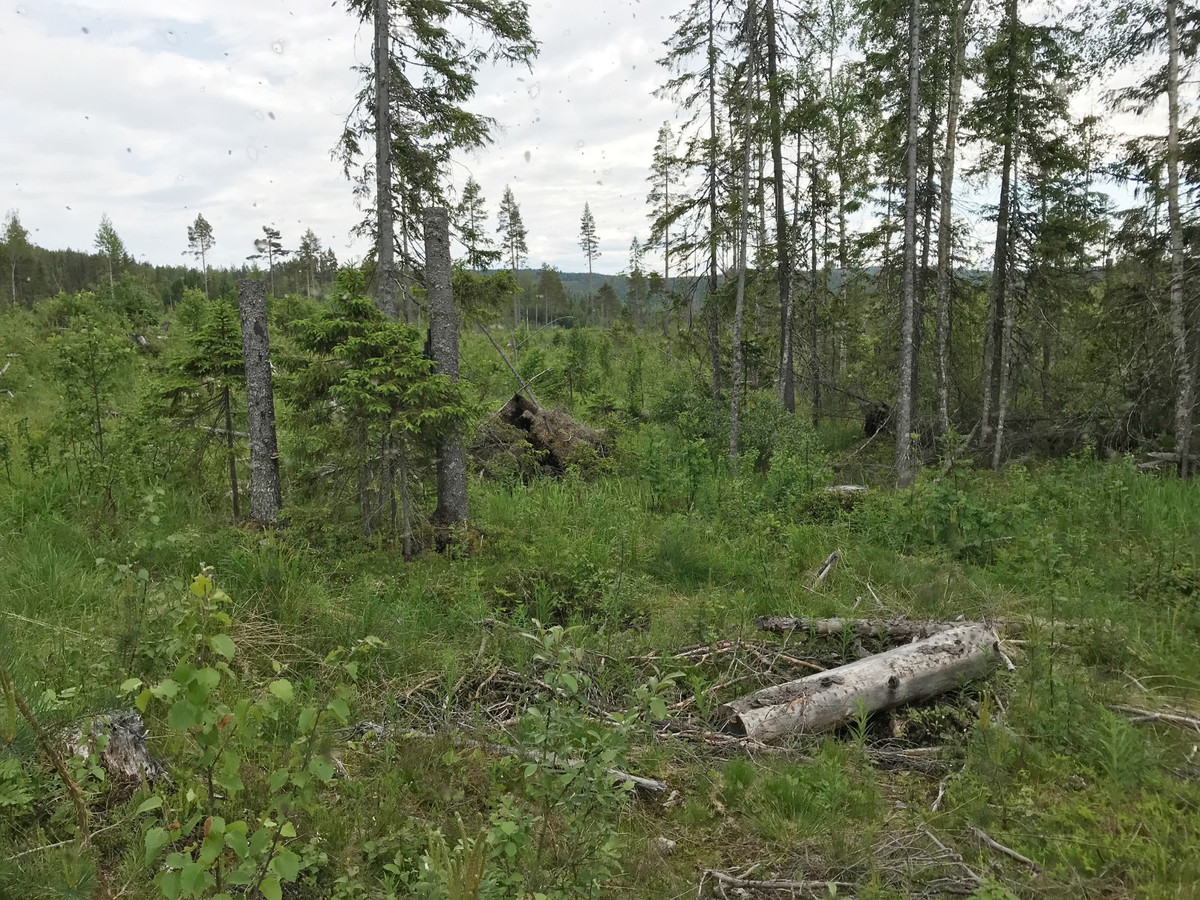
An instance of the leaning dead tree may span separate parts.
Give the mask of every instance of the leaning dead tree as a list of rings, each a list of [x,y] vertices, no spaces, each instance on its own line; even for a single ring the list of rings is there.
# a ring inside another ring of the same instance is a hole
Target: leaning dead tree
[[[823,673],[763,689],[723,705],[718,712],[728,730],[765,743],[793,734],[824,732],[844,725],[856,716],[889,709],[934,697],[995,669],[1003,658],[996,635],[988,626],[972,622]]]
[[[273,525],[277,522],[281,506],[281,489],[269,344],[266,299],[266,284],[260,279],[243,279],[238,284],[239,307],[246,380],[251,479],[250,484],[250,518],[263,525]]]
[[[453,383],[458,381],[458,322],[453,300],[448,211],[444,208],[436,207],[424,210],[426,265],[426,284],[430,318],[430,348],[438,373],[448,375]],[[441,439],[437,462],[437,504],[433,519],[441,525],[447,527],[465,522],[468,517],[468,502],[466,484],[466,463],[461,429],[454,429]]]

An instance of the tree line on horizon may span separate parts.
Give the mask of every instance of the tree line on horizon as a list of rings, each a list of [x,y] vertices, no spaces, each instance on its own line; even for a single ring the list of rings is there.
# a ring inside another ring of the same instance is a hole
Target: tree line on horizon
[[[373,29],[374,53],[337,147],[364,213],[357,230],[373,247],[363,264],[384,314],[417,321],[423,272],[421,213],[430,205],[449,208],[461,266],[480,273],[509,268],[520,288],[513,296],[510,324],[652,322],[682,354],[706,359],[707,390],[730,424],[730,458],[736,458],[739,409],[747,392],[771,387],[788,413],[803,405],[814,423],[857,407],[881,407],[896,442],[897,481],[911,481],[913,447],[928,451],[933,438],[959,434],[1000,465],[1014,432],[1068,432],[1116,451],[1155,442],[1174,448],[1181,475],[1190,469],[1198,346],[1194,254],[1197,122],[1186,103],[1200,37],[1200,8],[1193,3],[1094,0],[1065,14],[1036,15],[1029,0],[980,7],[971,0],[839,0],[820,10],[789,0],[690,0],[681,4],[664,50],[661,94],[679,105],[676,128],[663,124],[649,164],[646,241],[633,237],[623,282],[594,284],[598,226],[586,203],[580,221],[580,250],[588,265],[588,291],[570,291],[562,274],[544,265],[533,278],[520,206],[507,186],[493,226],[479,185],[471,178],[456,192],[449,170],[455,156],[488,146],[494,122],[465,109],[484,61],[528,67],[538,52],[525,4],[487,2],[428,10],[382,0],[351,0],[349,10]],[[95,256],[36,253],[13,213],[3,243],[11,299],[63,288],[69,277],[110,285],[131,265],[110,222],[102,222]],[[273,293],[330,285],[337,263],[309,231],[294,251],[270,225],[250,258],[267,269]],[[1120,141],[1103,115],[1075,116],[1070,101],[1099,78],[1135,63],[1150,74],[1107,97],[1109,112],[1167,110],[1167,132]],[[958,192],[963,178],[995,186],[999,200],[982,211],[993,232],[975,247]],[[206,223],[200,215],[187,234],[206,282]],[[166,271],[157,276],[164,301],[195,275]],[[478,27],[477,44],[437,26],[457,17]],[[1134,205],[1118,210],[1106,190],[1116,183],[1132,189]],[[991,272],[967,271],[962,260],[983,253]],[[413,82],[413,65],[440,74]],[[661,270],[651,271],[646,252],[660,253]]]

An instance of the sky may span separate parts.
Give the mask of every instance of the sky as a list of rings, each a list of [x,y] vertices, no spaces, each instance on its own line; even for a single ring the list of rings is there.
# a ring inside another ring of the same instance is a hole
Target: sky
[[[208,260],[214,265],[240,265],[267,223],[281,230],[285,246],[294,247],[308,227],[343,260],[359,258],[367,248],[348,234],[360,217],[349,183],[330,155],[359,86],[353,66],[370,62],[371,33],[346,14],[344,3],[265,0],[76,0],[9,0],[0,13],[0,212],[15,209],[37,245],[90,250],[102,215],[106,213],[134,257],[162,265],[184,261],[187,227],[201,213],[212,225],[217,243]],[[597,271],[616,272],[626,267],[631,237],[647,237],[646,178],[658,127],[675,113],[671,104],[651,96],[663,76],[656,62],[679,0],[593,2],[533,0],[530,19],[541,49],[532,69],[491,69],[483,73],[473,109],[498,120],[493,146],[457,160],[451,175],[460,186],[471,174],[481,183],[493,221],[505,184],[511,185],[529,231],[530,264],[549,263],[569,271],[587,269],[577,242],[584,202],[590,203],[601,241]]]
[[[186,261],[187,227],[201,213],[213,226],[216,243],[208,262],[217,266],[242,264],[267,223],[281,230],[285,246],[295,247],[308,227],[345,262],[363,257],[367,247],[349,234],[361,217],[349,184],[331,153],[360,85],[353,66],[370,63],[371,34],[346,13],[343,0],[175,0],[9,0],[0,11],[0,210],[18,210],[35,243],[45,247],[90,250],[102,215],[107,214],[134,257],[161,265]],[[578,242],[582,206],[590,203],[601,244],[595,271],[614,273],[626,268],[631,237],[645,238],[649,164],[660,124],[676,117],[673,103],[652,96],[665,74],[657,62],[681,0],[531,0],[531,22],[541,50],[531,69],[485,69],[472,109],[499,122],[492,147],[456,160],[451,176],[460,187],[471,174],[482,186],[492,220],[506,184],[512,187],[528,229],[529,265],[551,264],[565,271],[587,270]],[[1084,97],[1082,112],[1098,104]]]

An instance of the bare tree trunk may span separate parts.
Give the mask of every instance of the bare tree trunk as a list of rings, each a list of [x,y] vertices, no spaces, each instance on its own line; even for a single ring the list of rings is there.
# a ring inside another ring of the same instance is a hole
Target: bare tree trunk
[[[373,519],[375,507],[374,494],[371,488],[371,466],[368,460],[370,447],[366,423],[359,424],[357,441],[362,461],[359,466],[358,481],[358,487],[361,516],[361,525],[364,537],[371,538],[373,531]]]
[[[1008,83],[1003,128],[1012,130],[1005,133],[992,279],[989,289],[989,301],[984,340],[983,394],[980,435],[982,444],[986,445],[991,437],[991,410],[994,393],[998,385],[1000,369],[999,353],[1005,312],[1004,307],[1009,277],[1009,233],[1012,196],[1012,172],[1016,134],[1012,125],[1016,112],[1015,82],[1016,52],[1015,32],[1017,9],[1016,0],[1006,0],[1005,27],[1009,30]]]
[[[916,241],[917,131],[919,109],[920,35],[920,13],[919,0],[912,0],[910,13],[909,103],[907,128],[906,177],[900,351],[900,366],[897,396],[896,421],[896,472],[898,485],[902,488],[910,486],[913,479],[911,455],[911,432],[913,407],[912,376],[914,365],[914,332]]]
[[[399,488],[401,503],[402,527],[402,552],[405,559],[411,559],[413,554],[413,539],[410,497],[408,487],[408,463],[407,450],[401,443],[397,454]]]
[[[811,277],[810,281],[809,328],[810,357],[809,361],[812,399],[811,420],[814,427],[819,424],[821,407],[821,391],[819,337],[819,319],[820,299],[827,286],[818,284],[818,241],[817,228],[818,184],[817,151],[814,131],[810,136],[811,147],[810,192]]]
[[[753,99],[757,90],[757,78],[754,69],[754,57],[750,55],[747,61],[744,142],[742,174],[740,194],[739,228],[740,256],[733,326],[733,359],[731,375],[731,403],[729,457],[731,464],[736,462],[739,451],[740,408],[743,373],[742,327],[743,323],[748,253],[749,211],[748,212],[752,138],[751,120]],[[755,11],[752,3],[748,8],[748,19],[747,28],[748,40],[752,45],[755,35]]]
[[[953,225],[952,202],[961,91],[966,48],[965,22],[974,0],[963,0],[962,5],[955,8],[951,54],[951,65],[947,117],[946,140],[941,169],[935,332],[936,346],[936,386],[939,429],[944,434],[950,430],[949,398],[950,307],[952,300],[953,267],[952,252]]]
[[[715,29],[714,0],[708,0],[707,58],[709,125],[708,169],[707,173],[709,225],[708,244],[709,255],[708,266],[708,290],[710,296],[715,295],[719,282],[718,255],[718,231],[719,211],[717,195],[718,169],[717,142],[718,138],[716,89],[718,54],[715,42]],[[693,325],[693,303],[689,296],[688,307],[688,331],[690,336]],[[716,386],[720,366],[714,364],[714,391],[719,397],[719,391]],[[717,334],[715,327],[711,333]],[[712,341],[719,348],[719,343]]]
[[[424,212],[427,293],[429,306],[431,351],[439,373],[448,375],[455,384],[458,379],[458,323],[451,286],[451,263],[448,213],[446,208],[427,208]],[[447,527],[464,523],[468,517],[468,502],[466,482],[466,466],[461,429],[455,429],[441,440],[437,465],[437,505],[434,515],[435,522]]]
[[[1168,142],[1168,213],[1170,221],[1171,253],[1170,316],[1176,375],[1175,434],[1175,451],[1178,455],[1178,474],[1182,479],[1189,476],[1195,381],[1194,365],[1189,350],[1187,313],[1184,294],[1185,260],[1180,207],[1179,146],[1179,68],[1180,42],[1176,0],[1167,0],[1168,52],[1168,103],[1169,107]]]
[[[376,171],[377,259],[378,305],[384,315],[391,319],[399,318],[395,293],[396,278],[394,257],[395,239],[392,200],[392,174],[390,80],[390,0],[375,0],[374,45]]]
[[[263,525],[276,525],[281,505],[281,489],[268,330],[265,283],[259,279],[243,279],[238,284],[239,306],[246,379],[250,457],[250,518]]]
[[[783,101],[778,71],[777,23],[774,0],[766,0],[765,13],[769,107],[769,126],[773,171],[776,236],[777,276],[779,289],[781,324],[781,347],[778,389],[781,403],[788,412],[795,412],[792,334],[794,314],[791,286],[791,263],[784,193],[785,189],[782,150],[781,112]]]
[[[229,473],[234,523],[240,522],[240,511],[236,456],[234,448],[234,441],[235,437],[232,424],[231,403],[231,391],[227,384],[223,390],[222,402],[224,407],[225,427]]]
[[[997,403],[997,423],[991,468],[998,470],[1001,464],[1005,429],[1009,399],[1010,382],[1013,368],[1012,353],[1012,336],[1015,314],[1015,304],[1011,298],[1006,298],[1001,347],[1001,372]]]

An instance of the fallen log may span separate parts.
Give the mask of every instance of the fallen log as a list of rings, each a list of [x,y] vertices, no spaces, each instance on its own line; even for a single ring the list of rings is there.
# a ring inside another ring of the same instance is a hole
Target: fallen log
[[[826,672],[760,690],[721,706],[717,713],[727,731],[766,743],[796,733],[816,733],[835,729],[863,712],[868,714],[931,698],[989,672],[1002,662],[998,638],[988,626],[972,622]]]
[[[809,898],[828,897],[842,890],[849,890],[855,887],[852,883],[831,881],[800,881],[780,879],[754,879],[707,868],[702,875],[697,892],[699,897],[707,880],[712,879],[718,887],[721,896],[726,896],[723,887],[730,887],[741,891],[744,895],[753,897],[763,893],[783,894],[792,898]]]

